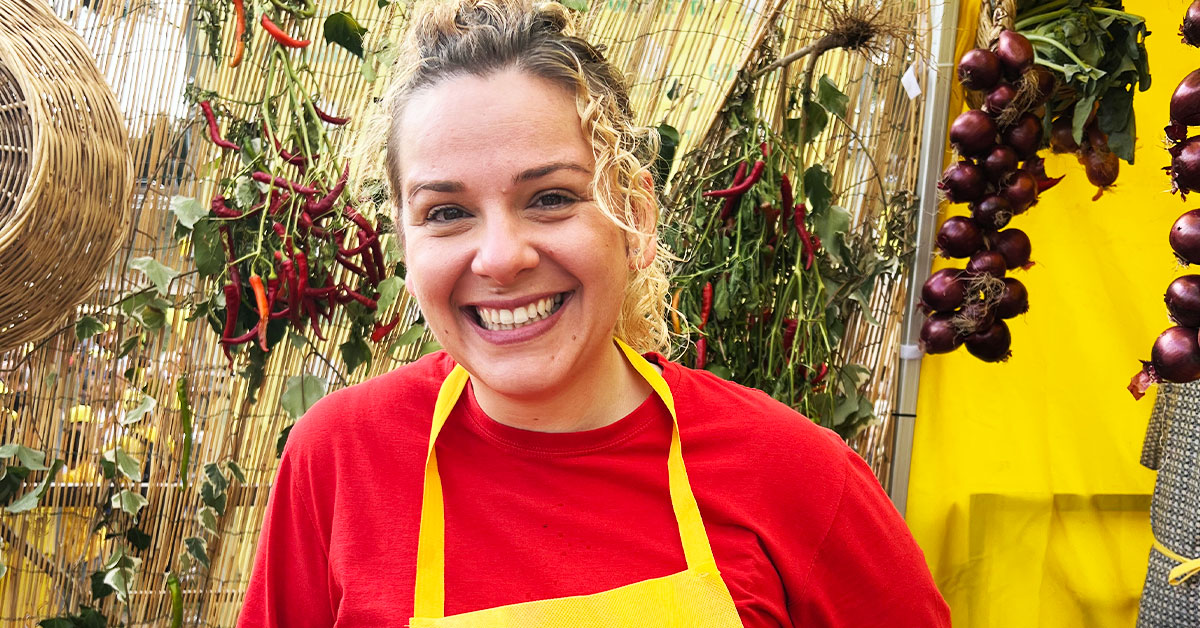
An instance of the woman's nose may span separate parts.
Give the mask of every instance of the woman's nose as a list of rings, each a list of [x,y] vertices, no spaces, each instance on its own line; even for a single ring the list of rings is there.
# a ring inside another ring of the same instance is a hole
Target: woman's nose
[[[505,285],[513,283],[522,271],[533,268],[538,264],[539,256],[536,248],[522,228],[518,219],[509,213],[499,217],[489,217],[482,226],[482,232],[476,253],[472,262],[472,272],[480,276],[489,278],[499,284]]]

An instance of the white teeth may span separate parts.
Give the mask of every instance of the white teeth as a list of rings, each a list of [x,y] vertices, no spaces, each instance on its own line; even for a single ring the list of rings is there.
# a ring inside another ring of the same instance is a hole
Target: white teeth
[[[483,326],[491,330],[511,330],[536,321],[541,320],[554,313],[563,300],[562,295],[550,296],[511,310],[476,307],[476,311]]]

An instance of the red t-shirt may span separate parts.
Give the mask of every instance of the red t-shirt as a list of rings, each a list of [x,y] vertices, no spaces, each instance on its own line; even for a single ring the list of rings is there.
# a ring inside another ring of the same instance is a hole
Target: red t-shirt
[[[909,531],[865,463],[835,435],[758,391],[671,363],[652,353],[675,397],[685,463],[718,566],[746,627],[949,627],[948,610]],[[600,429],[570,433],[542,433],[513,428],[493,421],[482,412],[468,386],[436,442],[446,510],[446,613],[454,614],[533,600],[595,593],[685,570],[686,566],[666,483],[671,417],[656,394],[623,419]],[[342,389],[322,399],[293,427],[269,501],[239,628],[405,626],[413,611],[415,566],[425,455],[434,401],[442,381],[455,363],[439,352],[357,386]]]

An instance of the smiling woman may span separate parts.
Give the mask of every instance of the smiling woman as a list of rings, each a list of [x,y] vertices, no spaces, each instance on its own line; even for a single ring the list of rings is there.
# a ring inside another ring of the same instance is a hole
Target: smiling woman
[[[658,253],[650,137],[634,128],[625,87],[598,49],[574,36],[570,17],[558,3],[462,0],[418,5],[388,99],[387,170],[407,268],[406,284],[444,351],[323,399],[294,427],[280,465],[239,626],[355,626],[392,624],[399,613],[414,627],[691,626],[944,626],[949,617],[914,542],[866,465],[840,439],[763,394],[672,363],[657,352],[666,346],[664,256]]]

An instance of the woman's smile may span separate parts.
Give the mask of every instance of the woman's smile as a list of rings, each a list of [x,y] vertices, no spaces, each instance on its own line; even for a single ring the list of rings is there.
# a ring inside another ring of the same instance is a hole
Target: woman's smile
[[[488,301],[467,306],[461,309],[477,327],[477,332],[483,340],[496,344],[512,344],[526,341],[539,336],[551,329],[561,319],[558,315],[575,291],[566,291],[533,298],[512,299],[507,301]]]

